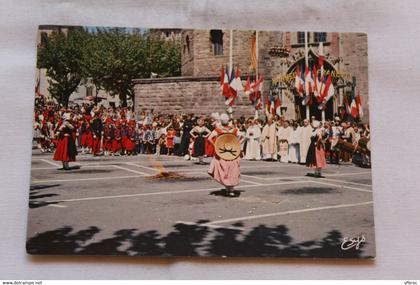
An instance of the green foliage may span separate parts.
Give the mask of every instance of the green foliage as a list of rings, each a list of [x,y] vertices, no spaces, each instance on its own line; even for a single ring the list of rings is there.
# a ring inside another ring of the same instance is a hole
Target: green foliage
[[[47,76],[51,78],[50,92],[62,105],[67,105],[68,99],[72,92],[77,91],[77,86],[81,83],[91,82],[96,86],[97,90],[102,89],[114,96],[119,96],[123,105],[127,105],[127,99],[134,99],[134,88],[133,79],[140,78],[149,78],[152,72],[157,73],[160,77],[177,76],[181,75],[181,46],[179,41],[173,40],[166,41],[160,38],[159,34],[154,32],[142,33],[138,29],[131,32],[117,28],[111,29],[99,29],[94,33],[89,33],[82,31],[74,31],[67,36],[60,33],[54,33],[49,37],[46,45],[40,48],[38,55],[38,65],[42,68],[47,68]]]
[[[77,90],[82,78],[81,65],[81,60],[83,59],[82,52],[87,35],[83,30],[74,28],[68,31],[67,35],[61,32],[53,32],[38,50],[38,58],[37,62],[38,68],[45,68],[48,78],[49,86],[48,90],[53,97],[63,106],[67,106],[70,95]]]

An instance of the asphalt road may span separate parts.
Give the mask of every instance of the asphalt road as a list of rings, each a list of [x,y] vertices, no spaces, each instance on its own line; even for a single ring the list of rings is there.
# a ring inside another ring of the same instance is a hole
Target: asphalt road
[[[323,172],[324,178],[315,178],[304,175],[312,171],[301,165],[259,161],[241,161],[241,182],[237,188],[239,196],[231,199],[220,194],[223,187],[206,174],[209,165],[198,165],[193,162],[177,157],[143,155],[126,157],[93,157],[89,155],[79,155],[77,163],[71,163],[78,167],[70,171],[59,170],[61,164],[52,160],[52,154],[41,154],[34,149],[32,162],[27,251],[33,254],[99,254],[149,256],[207,256],[320,257],[369,258],[375,255],[371,170],[349,165],[329,165]],[[163,166],[166,171],[174,171],[183,175],[183,179],[154,179],[153,176],[159,173],[157,166]],[[347,242],[343,244],[344,238],[358,238],[360,242]]]

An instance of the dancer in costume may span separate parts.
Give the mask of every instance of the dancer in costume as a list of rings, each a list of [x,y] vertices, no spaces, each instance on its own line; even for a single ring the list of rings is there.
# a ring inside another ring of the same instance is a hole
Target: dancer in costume
[[[215,130],[209,135],[209,142],[213,143],[213,138],[217,138],[214,144],[215,150],[215,155],[211,162],[208,172],[216,181],[226,187],[225,192],[226,196],[233,197],[237,196],[233,189],[240,183],[240,142],[244,138],[238,138],[238,130],[234,127],[229,126],[229,116],[223,113],[220,117],[221,125],[215,128]]]
[[[193,148],[193,156],[199,158],[199,164],[205,164],[203,160],[204,159],[205,151],[205,139],[209,136],[211,132],[210,131],[204,124],[205,124],[204,120],[201,118],[197,120],[198,124],[198,125],[193,128],[190,132],[190,134],[194,141]]]
[[[321,170],[326,167],[325,148],[324,141],[324,136],[325,132],[321,126],[319,121],[313,121],[312,123],[313,129],[310,146],[309,147],[306,158],[306,166],[316,169],[312,176],[319,178],[322,177]]]
[[[62,161],[64,171],[65,170],[70,170],[69,163],[76,161],[77,151],[76,147],[72,133],[75,128],[71,123],[71,113],[63,113],[63,121],[58,129],[58,133],[57,135],[58,139],[57,143],[57,147],[54,154],[53,159],[57,161]]]

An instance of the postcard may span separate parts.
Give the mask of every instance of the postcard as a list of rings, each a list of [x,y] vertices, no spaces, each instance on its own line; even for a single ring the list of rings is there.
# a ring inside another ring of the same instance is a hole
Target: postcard
[[[367,34],[361,33],[209,29],[203,30],[40,25],[37,34],[37,66],[35,80],[32,161],[26,250],[32,255],[117,255],[153,257],[347,258],[368,259],[375,257],[375,243],[371,167],[371,140],[369,122],[368,63]]]

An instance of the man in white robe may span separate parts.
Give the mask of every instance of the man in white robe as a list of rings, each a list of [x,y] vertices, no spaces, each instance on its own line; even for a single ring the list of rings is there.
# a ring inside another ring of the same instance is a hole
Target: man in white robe
[[[293,130],[289,125],[289,121],[284,121],[282,128],[280,128],[277,134],[278,135],[279,149],[280,162],[285,162],[287,163],[289,159],[288,150],[288,140]]]
[[[266,160],[277,160],[277,133],[276,126],[273,122],[273,120],[270,116],[267,121],[267,123],[263,128],[261,136],[261,141],[263,154],[263,158]]]
[[[289,147],[289,162],[294,163],[299,163],[300,159],[300,143],[301,131],[301,127],[295,122],[293,126],[293,130],[290,135],[288,139]]]
[[[255,124],[255,120],[249,120],[249,125],[246,131],[245,137],[247,142],[246,146],[245,159],[248,160],[260,160],[261,158],[261,143],[260,145],[261,130],[259,126]]]
[[[306,158],[307,154],[311,141],[312,130],[313,130],[310,124],[308,119],[303,120],[303,126],[301,127],[300,140],[300,163],[306,164]]]

